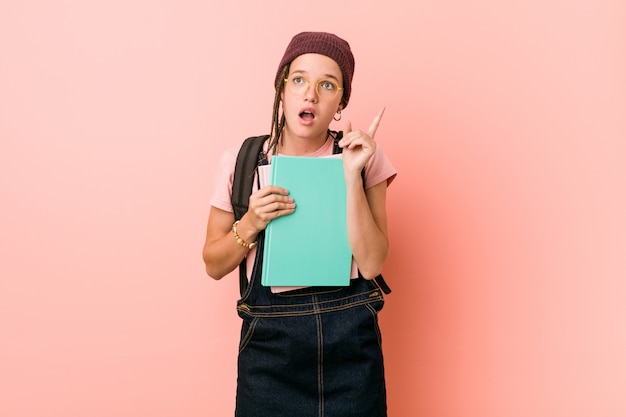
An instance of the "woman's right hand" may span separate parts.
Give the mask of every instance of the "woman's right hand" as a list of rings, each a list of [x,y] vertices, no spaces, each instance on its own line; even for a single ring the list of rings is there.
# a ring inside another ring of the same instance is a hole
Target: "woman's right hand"
[[[268,223],[273,219],[293,213],[295,210],[295,203],[293,198],[289,196],[288,190],[278,186],[272,185],[268,185],[251,194],[249,201],[248,211],[244,216],[247,222],[257,233],[265,229]]]
[[[232,229],[234,218],[233,212],[221,210],[215,207],[211,207],[211,211],[208,219],[206,240],[203,250],[203,258],[206,265],[207,274],[215,279],[220,279],[235,269],[239,265],[250,249],[240,244],[233,237]],[[237,225],[237,235],[244,242],[249,244],[256,241],[258,233],[266,228],[267,224],[273,219],[293,213],[295,209],[295,204],[293,198],[289,197],[287,189],[276,186],[266,186],[252,194],[249,199],[249,208]]]

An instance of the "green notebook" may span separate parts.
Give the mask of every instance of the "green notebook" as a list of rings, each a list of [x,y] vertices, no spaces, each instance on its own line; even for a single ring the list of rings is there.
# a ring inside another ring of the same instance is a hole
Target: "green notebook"
[[[296,202],[295,213],[272,220],[268,225],[265,232],[262,273],[262,286],[349,286],[352,260],[352,254],[348,242],[346,218],[346,187],[341,158],[273,156],[270,169],[270,184],[285,187]]]

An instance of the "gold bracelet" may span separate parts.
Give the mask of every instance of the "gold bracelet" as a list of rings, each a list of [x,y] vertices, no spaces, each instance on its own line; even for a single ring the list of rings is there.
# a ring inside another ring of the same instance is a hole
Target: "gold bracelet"
[[[239,220],[238,220],[233,223],[232,228],[232,232],[237,243],[242,246],[249,249],[253,249],[257,244],[257,243],[256,239],[254,242],[250,243],[245,242],[238,234],[237,231],[237,226],[239,222]]]

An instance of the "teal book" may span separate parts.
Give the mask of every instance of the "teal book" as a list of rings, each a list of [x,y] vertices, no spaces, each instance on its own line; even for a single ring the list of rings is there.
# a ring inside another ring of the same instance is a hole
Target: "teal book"
[[[268,225],[265,232],[262,272],[262,286],[349,286],[352,261],[352,255],[347,236],[346,209],[346,187],[341,158],[278,156],[274,156],[271,162],[269,183],[288,189],[296,204],[295,213],[272,220]]]

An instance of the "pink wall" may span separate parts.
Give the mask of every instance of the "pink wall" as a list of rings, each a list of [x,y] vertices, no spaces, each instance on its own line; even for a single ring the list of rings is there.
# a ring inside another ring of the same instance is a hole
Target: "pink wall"
[[[233,412],[238,321],[234,308],[237,290],[235,275],[216,283],[205,276],[200,255],[215,163],[224,148],[268,129],[275,67],[290,36],[301,30],[330,30],[350,40],[357,59],[353,97],[343,116],[364,129],[382,105],[388,106],[377,137],[401,173],[388,194],[392,253],[384,271],[394,290],[382,315],[391,416],[484,417],[614,417],[626,415],[626,42],[626,8],[621,0],[571,1],[327,1],[288,4],[283,1],[209,3],[197,0],[59,1],[27,0],[0,4],[0,199],[0,415],[13,417],[68,416],[229,416]]]

